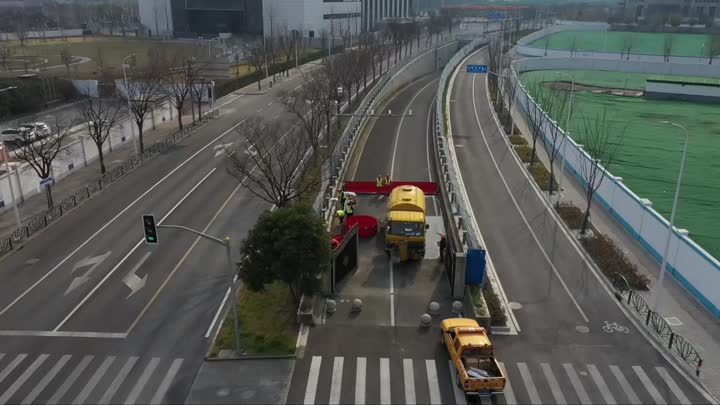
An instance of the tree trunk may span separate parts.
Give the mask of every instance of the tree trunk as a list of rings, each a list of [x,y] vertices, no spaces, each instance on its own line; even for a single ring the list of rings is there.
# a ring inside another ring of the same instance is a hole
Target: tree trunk
[[[106,172],[106,168],[104,160],[104,156],[102,148],[102,144],[98,144],[96,141],[96,146],[98,150],[98,157],[100,165],[101,174],[105,174]]]
[[[143,131],[144,124],[144,120],[141,120],[136,122],[138,130],[139,152],[140,154],[144,153]]]
[[[552,195],[554,190],[554,169],[553,160],[550,160],[550,171],[549,182],[548,187],[549,195]]]
[[[202,99],[202,92],[198,98],[198,120],[202,120],[202,113],[201,109]]]
[[[535,163],[536,150],[537,136],[533,136],[532,145],[531,155],[529,164],[531,165]]]
[[[193,124],[194,124],[196,120],[195,113],[195,105],[193,100],[192,99],[192,94],[190,94],[191,113],[192,120]]]
[[[258,90],[259,92],[261,89],[261,78],[259,78],[257,82]]]
[[[591,193],[588,197],[587,203],[587,207],[584,214],[583,221],[581,227],[580,233],[581,235],[585,235],[589,226],[589,221],[590,211],[592,200],[592,195]]]
[[[185,103],[179,103],[177,106],[176,111],[177,109],[177,120],[179,125],[179,129],[182,130],[183,128],[182,114],[183,104]]]
[[[52,194],[51,188],[51,184],[46,184],[45,187],[46,191],[47,205],[49,210],[53,208],[54,204]]]

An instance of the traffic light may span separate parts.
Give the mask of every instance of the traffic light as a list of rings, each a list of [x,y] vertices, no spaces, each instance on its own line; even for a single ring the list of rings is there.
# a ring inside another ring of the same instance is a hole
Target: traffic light
[[[154,217],[153,215],[143,215],[143,222],[145,238],[145,242],[149,244],[157,244],[158,242],[157,234],[157,230]]]

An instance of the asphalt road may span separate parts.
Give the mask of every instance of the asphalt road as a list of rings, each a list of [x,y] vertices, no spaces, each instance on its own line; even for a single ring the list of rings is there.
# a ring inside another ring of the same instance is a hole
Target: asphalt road
[[[516,400],[521,403],[561,402],[563,392],[567,402],[620,403],[635,402],[637,398],[644,403],[705,403],[709,400],[682,374],[678,373],[662,354],[651,345],[631,322],[610,293],[591,269],[547,210],[540,197],[532,188],[494,122],[486,95],[484,75],[468,74],[461,70],[455,80],[451,97],[452,138],[472,210],[507,296],[513,307],[520,329],[519,335],[495,337],[498,357],[506,363]],[[466,63],[484,63],[483,52],[470,58]],[[627,331],[618,330],[613,326],[627,327]]]
[[[211,328],[234,271],[229,268],[223,247],[178,230],[159,229],[159,245],[152,246],[142,243],[141,214],[154,214],[160,223],[184,225],[221,237],[230,236],[235,256],[240,242],[261,211],[270,207],[239,187],[237,181],[227,173],[223,149],[239,139],[232,128],[250,115],[259,115],[268,120],[294,121],[276,98],[280,91],[294,89],[301,81],[294,77],[262,95],[233,96],[218,103],[223,115],[161,155],[154,158],[35,237],[21,249],[0,262],[0,367],[0,403],[180,403],[184,401],[211,337]]]

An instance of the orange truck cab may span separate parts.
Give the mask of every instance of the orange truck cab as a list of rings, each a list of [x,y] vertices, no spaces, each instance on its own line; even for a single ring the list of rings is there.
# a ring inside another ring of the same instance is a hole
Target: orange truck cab
[[[445,319],[441,324],[441,333],[442,341],[446,347],[456,370],[456,384],[468,395],[486,395],[499,394],[504,390],[506,379],[494,356],[493,346],[485,330],[474,319],[456,318]]]

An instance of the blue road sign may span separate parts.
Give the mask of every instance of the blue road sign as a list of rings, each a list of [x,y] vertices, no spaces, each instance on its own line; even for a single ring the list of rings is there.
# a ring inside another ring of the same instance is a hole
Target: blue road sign
[[[40,184],[41,186],[44,185],[48,184],[54,181],[54,178],[51,176],[48,177],[43,179],[41,179]]]
[[[498,11],[494,11],[489,13],[488,12],[487,18],[490,20],[499,20],[504,18],[506,13]]]
[[[468,64],[466,70],[467,73],[487,73],[488,71],[488,66],[486,65],[478,65]]]

